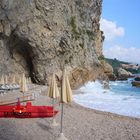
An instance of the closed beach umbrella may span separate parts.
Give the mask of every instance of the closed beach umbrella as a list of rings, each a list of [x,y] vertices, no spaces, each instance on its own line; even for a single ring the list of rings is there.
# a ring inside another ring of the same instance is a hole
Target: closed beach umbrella
[[[23,92],[23,93],[28,91],[28,89],[26,79],[25,74],[22,74],[20,86],[20,91]]]
[[[4,85],[5,84],[3,74],[1,77],[0,84]]]
[[[63,73],[62,77],[63,75],[62,81],[61,92],[61,96],[60,100],[61,104],[61,124],[60,137],[56,140],[66,140],[68,139],[64,136],[63,131],[63,104],[66,103],[70,103],[72,100],[72,92],[69,81],[68,76],[66,73],[65,69]]]
[[[9,76],[5,75],[5,84],[8,84],[8,77]]]
[[[16,84],[16,79],[15,75],[13,75],[12,80],[12,84]]]
[[[54,100],[60,96],[58,87],[57,86],[56,79],[55,78],[55,74],[53,74],[48,88],[48,96],[53,99],[53,107],[54,105]],[[53,116],[53,122],[52,126],[56,126],[57,124]],[[53,109],[54,111],[54,106]]]
[[[31,78],[29,76],[27,79],[27,83],[31,84],[32,82],[31,83]]]
[[[48,88],[48,95],[49,97],[54,99],[59,97],[60,96],[58,86],[57,88],[56,78],[55,80],[55,75],[54,73],[51,79],[51,81]]]
[[[28,87],[27,86],[25,74],[22,74],[20,86],[20,90],[23,94],[23,101],[24,99],[24,93],[28,91]],[[24,101],[23,104],[24,106]]]
[[[72,92],[69,81],[68,76],[67,77],[66,72],[64,72],[63,80],[62,83],[62,87],[61,100],[62,103],[68,103],[72,101]]]
[[[19,75],[18,76],[18,84],[21,86],[22,77]]]

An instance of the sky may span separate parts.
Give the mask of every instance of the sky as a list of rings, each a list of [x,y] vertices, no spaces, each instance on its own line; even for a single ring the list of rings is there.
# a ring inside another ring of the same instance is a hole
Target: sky
[[[110,58],[114,58],[125,61],[130,62],[136,63],[140,64],[140,17],[140,0],[103,0],[101,20],[100,23],[100,29],[104,31],[105,39],[103,46],[103,53],[105,57]]]

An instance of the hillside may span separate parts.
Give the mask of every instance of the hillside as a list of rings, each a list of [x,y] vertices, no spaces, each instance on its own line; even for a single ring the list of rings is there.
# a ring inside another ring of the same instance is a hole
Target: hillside
[[[135,64],[127,62],[122,61],[115,59],[105,58],[105,61],[110,64],[113,68],[114,69],[118,68],[119,67],[120,67],[134,74],[140,73],[140,66],[137,64]]]

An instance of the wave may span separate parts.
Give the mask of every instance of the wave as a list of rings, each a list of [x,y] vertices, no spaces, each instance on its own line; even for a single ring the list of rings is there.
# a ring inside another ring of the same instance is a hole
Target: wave
[[[111,88],[112,89],[107,90],[103,89],[103,88],[102,84],[98,81],[94,81],[96,82],[89,82],[84,86],[79,89],[80,93],[81,92],[86,94],[82,94],[74,95],[74,99],[77,103],[86,107],[99,110],[104,111],[110,112],[122,115],[136,117],[140,118],[140,105],[139,107],[140,99],[140,94],[135,94],[135,91],[133,91],[129,92],[129,95],[127,90],[125,91],[127,94],[121,91],[121,88],[126,86],[126,83],[128,84],[130,83],[125,82],[124,81],[125,85],[121,85],[123,84],[120,82],[113,82],[110,84]],[[116,90],[115,90],[113,86],[117,86],[117,87],[121,86],[122,87]],[[120,93],[116,93],[119,92],[120,91]],[[133,94],[131,93],[133,92]]]

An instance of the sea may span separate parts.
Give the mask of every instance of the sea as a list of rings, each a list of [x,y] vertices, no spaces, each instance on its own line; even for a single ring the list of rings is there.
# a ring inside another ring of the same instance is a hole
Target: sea
[[[78,94],[74,95],[74,101],[79,104],[85,107],[102,111],[109,112],[121,115],[133,117],[138,118],[140,118],[140,88],[134,87],[131,84],[133,78],[129,78],[128,80],[124,81],[110,81],[109,84],[110,88],[108,89],[104,89],[103,86],[100,81],[90,82],[89,82],[82,87],[77,91],[81,94]]]

